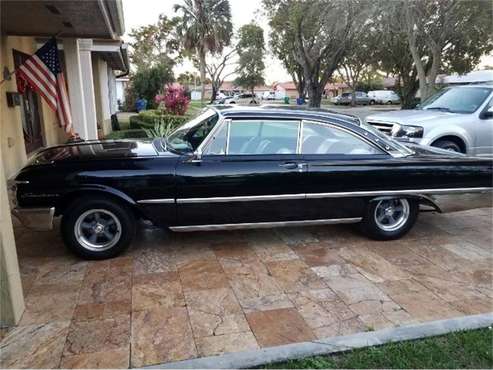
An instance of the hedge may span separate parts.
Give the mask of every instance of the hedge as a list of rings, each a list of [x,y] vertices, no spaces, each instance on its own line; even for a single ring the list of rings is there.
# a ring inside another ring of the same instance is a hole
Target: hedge
[[[171,125],[172,127],[176,127],[188,121],[190,119],[185,116],[163,115],[162,116],[158,110],[146,110],[134,116],[131,116],[129,120],[130,121],[129,128],[132,129],[148,129],[153,128],[156,123],[161,121],[166,125]]]
[[[109,134],[105,137],[105,139],[112,140],[127,139],[140,138],[146,138],[148,137],[144,129],[130,129],[128,130],[124,130],[114,131]]]

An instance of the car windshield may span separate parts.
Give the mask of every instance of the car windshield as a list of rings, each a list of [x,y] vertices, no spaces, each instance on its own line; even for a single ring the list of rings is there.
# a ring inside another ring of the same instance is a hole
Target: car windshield
[[[492,90],[491,88],[483,87],[475,87],[461,88],[455,87],[457,88],[450,88],[444,89],[429,98],[423,102],[420,109],[429,110],[435,110],[456,113],[473,113],[479,108],[490,94]]]
[[[414,154],[414,151],[413,151],[404,145],[388,136],[384,134],[380,131],[371,125],[361,120],[360,127],[361,127],[370,132],[374,135],[377,136],[380,141],[386,149],[386,150],[391,151],[398,152],[404,156],[406,156]]]
[[[195,118],[179,127],[165,139],[166,146],[174,151],[183,152],[191,152],[195,151],[215,126],[218,121],[219,116],[213,109],[206,109],[205,111]]]

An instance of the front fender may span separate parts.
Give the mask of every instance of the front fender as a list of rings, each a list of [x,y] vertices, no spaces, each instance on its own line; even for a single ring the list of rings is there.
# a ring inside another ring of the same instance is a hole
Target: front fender
[[[427,133],[426,132],[422,142],[423,145],[430,145],[441,138],[448,136],[454,136],[460,138],[464,142],[466,147],[466,151],[473,146],[473,139],[470,133],[466,132],[468,131],[463,128],[458,126],[447,126],[445,130],[442,126],[436,126]]]

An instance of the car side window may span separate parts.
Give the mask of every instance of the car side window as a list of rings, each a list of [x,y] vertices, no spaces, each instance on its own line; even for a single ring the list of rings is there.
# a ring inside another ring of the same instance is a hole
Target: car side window
[[[303,125],[302,142],[302,154],[311,154],[352,155],[360,155],[385,154],[380,149],[360,138],[343,130],[328,125],[305,122]]]
[[[233,120],[230,124],[229,135],[228,154],[231,155],[290,154],[296,154],[300,121],[268,120]]]
[[[229,127],[227,123],[224,123],[220,129],[212,136],[203,153],[205,155],[226,155],[227,138],[228,128]]]

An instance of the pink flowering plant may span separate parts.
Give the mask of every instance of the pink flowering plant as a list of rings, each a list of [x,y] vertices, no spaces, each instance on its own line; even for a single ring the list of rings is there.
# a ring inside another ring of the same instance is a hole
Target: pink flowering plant
[[[179,85],[168,85],[164,94],[162,95],[158,95],[154,98],[156,102],[161,108],[164,104],[164,108],[168,114],[177,115],[181,116],[185,114],[187,110],[190,103],[190,99],[186,96],[185,91],[183,87]]]

